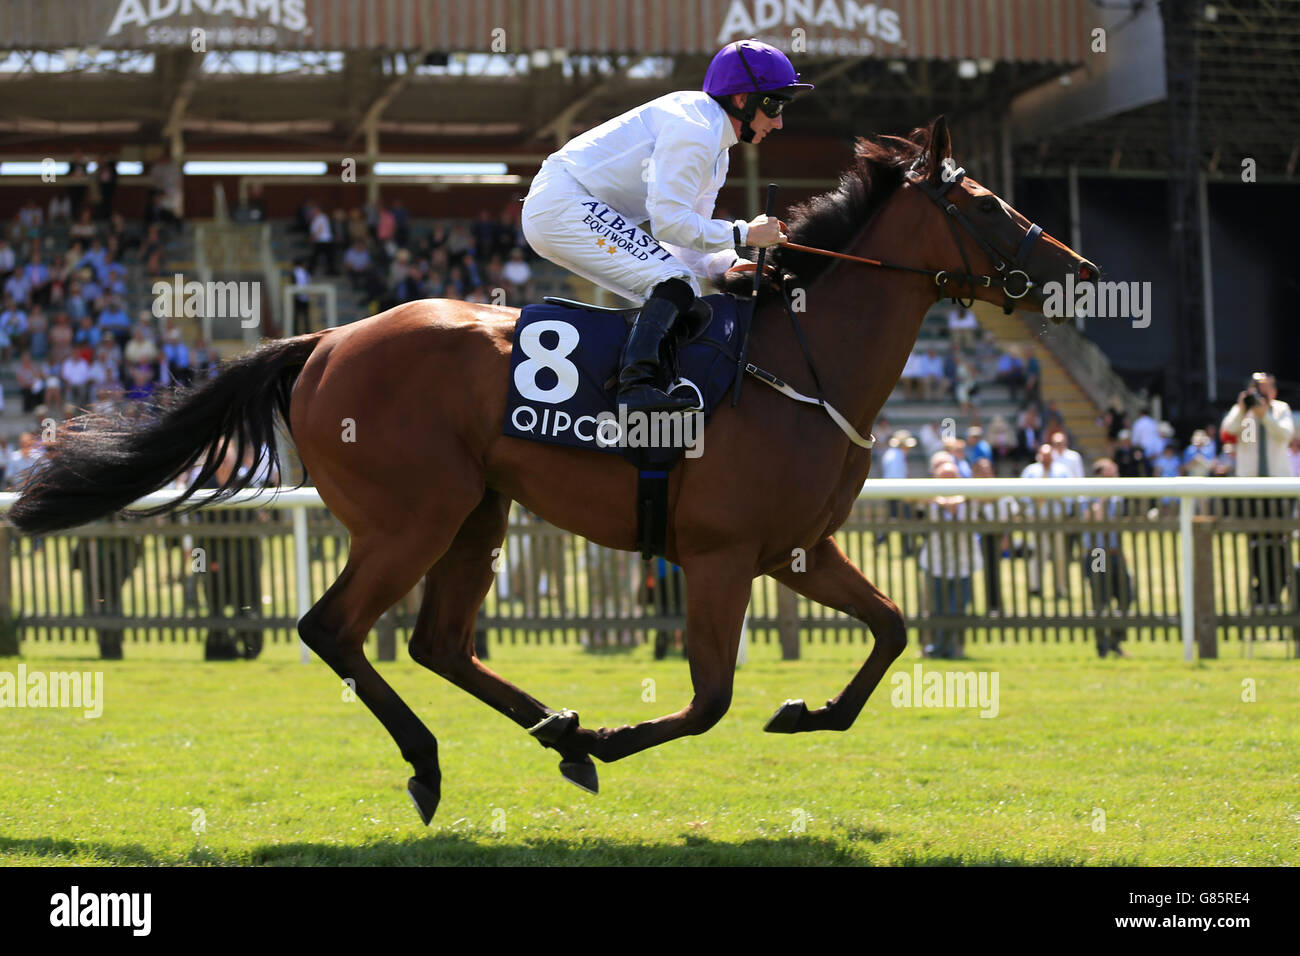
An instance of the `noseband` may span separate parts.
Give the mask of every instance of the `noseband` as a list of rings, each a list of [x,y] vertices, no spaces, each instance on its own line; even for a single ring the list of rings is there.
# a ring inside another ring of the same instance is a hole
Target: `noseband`
[[[940,298],[950,297],[959,305],[970,307],[974,301],[973,291],[976,286],[1000,288],[1004,295],[1004,314],[1013,312],[1013,302],[1025,296],[1034,285],[1024,267],[1024,262],[1043,231],[1041,226],[1032,224],[1021,241],[1014,255],[1010,257],[1005,256],[982,235],[966,215],[945,197],[948,191],[963,180],[966,174],[964,167],[948,167],[953,170],[951,174],[945,168],[942,185],[935,186],[915,172],[915,165],[908,173],[907,180],[919,188],[945,212],[950,230],[963,262],[964,273],[938,272],[935,276]],[[955,224],[960,224],[995,264],[996,276],[971,274],[965,247]],[[971,299],[963,302],[959,295],[946,291],[949,282],[967,285],[972,293]]]

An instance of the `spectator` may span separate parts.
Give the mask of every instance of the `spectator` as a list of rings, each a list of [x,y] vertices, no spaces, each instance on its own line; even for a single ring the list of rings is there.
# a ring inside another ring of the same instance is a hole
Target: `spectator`
[[[981,427],[973,425],[967,429],[966,438],[966,459],[974,471],[976,463],[981,460],[987,460],[992,466],[994,454],[992,446],[984,437],[984,432]]]
[[[1032,346],[1026,343],[1023,347],[1025,358],[1025,386],[1026,400],[1037,405],[1041,405],[1041,365]]]
[[[924,394],[922,379],[923,375],[923,365],[920,353],[914,348],[910,353],[901,374],[900,379],[904,398],[909,401],[921,399]]]
[[[487,260],[495,250],[497,242],[497,223],[493,221],[491,214],[487,209],[481,209],[474,224],[473,231],[476,254],[480,259]]]
[[[524,298],[531,298],[531,268],[525,260],[522,249],[516,248],[511,252],[508,260],[503,267],[503,277],[506,282],[515,287],[516,294]]]
[[[119,345],[124,346],[129,340],[131,336],[131,325],[130,320],[120,297],[112,296],[99,315],[97,323],[99,328],[104,335],[113,337]]]
[[[70,238],[88,243],[97,236],[97,228],[92,219],[92,214],[90,208],[83,208],[77,216],[76,221],[69,227],[69,234]]]
[[[447,238],[446,247],[449,264],[458,264],[462,256],[473,247],[473,240],[468,230],[463,223],[458,222],[452,226]]]
[[[156,376],[153,367],[147,363],[141,362],[130,366],[130,386],[126,397],[133,402],[141,402],[148,401],[155,391]]]
[[[1300,435],[1293,435],[1288,445],[1291,465],[1292,477],[1300,477]]]
[[[1063,414],[1055,400],[1048,400],[1043,416],[1044,420],[1044,428],[1049,434],[1054,431],[1066,431],[1065,423]]]
[[[353,244],[360,243],[368,249],[371,237],[366,223],[359,208],[355,207],[348,212],[347,229],[347,235]]]
[[[99,157],[97,168],[94,175],[99,194],[99,203],[98,218],[102,220],[109,220],[113,214],[114,200],[118,177],[116,161],[111,155],[105,154]]]
[[[933,348],[928,348],[921,359],[921,374],[923,389],[924,400],[931,401],[943,397],[946,390],[946,382],[942,360]]]
[[[393,238],[398,247],[406,247],[410,241],[409,214],[400,199],[394,199],[391,204],[390,209],[393,220]]]
[[[1032,461],[1036,457],[1045,437],[1036,407],[1031,405],[1022,410],[1019,419],[1017,429],[1017,440],[1013,458],[1018,461]]]
[[[943,449],[951,455],[961,478],[972,478],[971,466],[967,460],[967,449],[966,442],[962,439],[954,436],[943,439]]]
[[[27,326],[28,331],[26,340],[27,346],[33,358],[39,362],[43,362],[50,356],[49,324],[43,310],[39,307],[34,307],[29,315]]]
[[[955,306],[949,311],[948,324],[950,341],[954,348],[962,350],[971,349],[975,346],[975,337],[979,326],[975,315],[971,308],[963,306]]]
[[[72,347],[73,329],[66,313],[55,314],[54,321],[49,330],[49,360],[52,367],[58,368],[71,353]]]
[[[316,273],[319,260],[323,257],[329,275],[337,275],[337,269],[334,262],[333,229],[329,218],[320,206],[313,204],[310,213],[309,235],[312,246],[312,252],[306,267],[309,272]]]
[[[159,353],[148,326],[139,322],[134,328],[132,337],[124,348],[124,357],[127,364],[133,367],[142,363],[152,366],[156,366]]]
[[[3,283],[16,268],[17,264],[15,254],[7,239],[0,237],[0,283]]]
[[[166,268],[164,257],[164,244],[158,223],[149,225],[145,239],[141,247],[141,256],[148,274],[156,276],[162,274]]]
[[[294,295],[293,303],[292,334],[302,334],[312,331],[308,296],[302,292]],[[308,269],[305,259],[300,258],[294,261],[293,276],[293,286],[298,287],[309,286],[312,282],[312,277]]]
[[[5,295],[3,309],[0,313],[0,361],[8,362],[14,349],[20,349],[27,339],[28,321],[27,312],[19,306],[11,296]]]
[[[103,332],[95,323],[93,318],[88,315],[82,314],[76,324],[73,337],[73,346],[88,346],[93,349],[98,346],[103,337]]]
[[[515,248],[523,248],[525,244],[517,218],[512,215],[510,205],[499,216],[497,226],[494,252],[503,259],[507,259]],[[513,208],[517,212],[522,204],[514,203]]]
[[[196,381],[216,375],[217,367],[217,354],[208,346],[208,342],[202,335],[194,342],[194,348],[190,352],[190,363],[194,369],[194,377]]]
[[[182,338],[180,330],[174,326],[174,320],[168,320],[168,327],[164,335],[164,343],[162,348],[163,362],[171,379],[184,386],[190,385],[193,380],[193,370],[191,363],[189,350]]]
[[[63,192],[51,197],[47,207],[47,220],[50,224],[70,222],[72,217],[71,208],[71,201],[65,189]]]
[[[1119,477],[1148,477],[1150,473],[1149,464],[1142,449],[1134,446],[1131,433],[1127,428],[1118,433],[1116,446],[1112,457],[1116,465]]]
[[[953,385],[954,395],[959,404],[962,416],[969,417],[973,414],[972,398],[978,389],[974,370],[969,362],[963,357],[958,357],[955,364],[955,377]]]
[[[1028,555],[1029,559],[1028,576],[1030,596],[1043,596],[1040,585],[1042,565],[1050,559],[1053,563],[1057,594],[1068,593],[1065,563],[1066,556],[1064,534],[1060,532],[1039,532],[1029,534]],[[1071,478],[1070,472],[1064,463],[1056,459],[1052,446],[1045,443],[1039,447],[1036,461],[1024,468],[1021,478]],[[1028,518],[1049,517],[1059,522],[1064,519],[1065,509],[1060,499],[1053,499],[1049,505],[1040,499],[1036,502],[1025,501],[1023,506]]]
[[[61,365],[60,376],[67,400],[79,409],[89,406],[89,392],[91,361],[94,352],[88,347],[81,347],[71,353]]]
[[[3,294],[6,299],[12,299],[14,303],[25,308],[30,308],[32,304],[30,294],[31,290],[30,283],[26,276],[25,269],[16,268],[5,281],[4,285]]]
[[[396,218],[391,210],[381,205],[378,210],[375,231],[375,236],[383,255],[384,261],[391,261],[396,255],[398,248],[396,239],[397,223]]]
[[[995,466],[1011,461],[1015,455],[1016,449],[1016,435],[1010,425],[1002,416],[998,415],[992,419],[989,430],[990,444],[993,450]]]
[[[25,201],[18,214],[18,220],[24,239],[34,239],[39,238],[44,224],[44,214],[34,199],[30,198]]]
[[[50,292],[50,272],[48,266],[42,261],[42,257],[39,247],[34,247],[29,261],[23,270],[28,286],[32,304],[48,307]]]
[[[925,574],[930,588],[932,614],[944,617],[960,617],[969,613],[971,601],[971,579],[982,567],[980,552],[974,545],[972,533],[959,531],[956,526],[971,519],[964,495],[938,496],[927,504],[931,524],[953,522],[952,530],[934,531],[926,535],[918,560],[918,566]],[[934,628],[934,641],[923,648],[925,656],[933,658],[964,658],[962,627],[950,624]],[[954,461],[939,461],[931,472],[933,478],[957,478],[959,474]]]
[[[1277,399],[1276,381],[1271,374],[1257,371],[1221,423],[1221,432],[1236,439],[1236,474],[1241,477],[1267,477],[1290,476],[1289,444],[1294,434],[1293,415],[1288,404]],[[1256,532],[1249,535],[1249,550],[1252,599],[1256,607],[1275,611],[1290,568],[1285,559],[1289,548],[1284,535]],[[1290,502],[1283,499],[1238,499],[1239,516],[1251,519],[1281,519],[1289,514]]]
[[[1159,424],[1150,413],[1150,409],[1144,406],[1141,410],[1131,429],[1131,437],[1132,443],[1142,450],[1145,458],[1150,462],[1160,455],[1164,448],[1165,440],[1160,434],[1160,428]]]
[[[69,169],[64,181],[68,183],[66,191],[70,200],[70,214],[73,219],[80,220],[83,212],[89,213],[93,211],[84,203],[89,183],[88,163],[80,149],[76,149],[69,163]]]
[[[1127,615],[1134,593],[1132,580],[1121,545],[1121,532],[1113,528],[1100,530],[1083,532],[1081,536],[1083,573],[1089,583],[1094,617],[1101,619],[1112,617],[1112,602],[1119,616]],[[1099,620],[1094,629],[1097,651],[1101,659],[1111,653],[1119,657],[1130,657],[1121,647],[1127,632],[1119,622],[1106,626]],[[1115,521],[1124,514],[1124,501],[1119,495],[1103,499],[1085,500],[1083,516],[1085,521]],[[1119,476],[1118,466],[1111,458],[1101,458],[1093,464],[1094,477],[1114,478]]]
[[[1085,475],[1084,463],[1081,455],[1076,451],[1070,448],[1066,434],[1061,430],[1049,433],[1049,441],[1052,446],[1054,455],[1066,468],[1071,478],[1083,479]]]
[[[1010,534],[1006,533],[982,532],[978,536],[984,572],[985,600],[986,613],[991,617],[1000,616],[1002,611],[1000,580],[1000,566],[1002,559],[1010,556]],[[985,521],[996,522],[1005,527],[1020,510],[1014,496],[1005,496],[994,501],[988,500],[979,503],[979,513]],[[994,478],[995,474],[991,458],[978,458],[972,463],[973,477],[978,478]]]
[[[1015,351],[1009,350],[1003,352],[998,359],[996,369],[995,381],[1007,387],[1011,400],[1018,403],[1021,399],[1026,378],[1023,361]]]
[[[5,474],[5,480],[10,491],[20,489],[26,478],[26,473],[40,460],[41,452],[36,442],[34,433],[25,432],[20,435],[19,448],[9,451]]]
[[[943,448],[943,442],[939,432],[934,423],[926,422],[919,430],[918,440],[923,453],[928,459]]]
[[[17,367],[16,373],[17,383],[22,395],[22,410],[24,414],[30,414],[42,403],[45,384],[48,372],[36,363],[29,352],[24,352]]]
[[[908,479],[909,475],[907,453],[917,446],[917,440],[906,430],[900,429],[889,435],[888,446],[881,457],[881,477],[885,479]],[[888,499],[888,513],[891,520],[899,520],[910,521],[913,516],[909,502],[897,499]],[[905,531],[903,535],[904,551],[905,555],[911,555],[912,536]],[[887,537],[885,531],[877,534],[877,544],[882,544]]]
[[[371,258],[366,242],[358,240],[354,242],[343,257],[345,272],[351,281],[353,291],[362,291],[365,287],[366,277],[372,267]]]
[[[1216,456],[1208,432],[1204,429],[1197,429],[1193,433],[1189,444],[1182,455],[1182,474],[1195,477],[1204,477],[1212,473]]]

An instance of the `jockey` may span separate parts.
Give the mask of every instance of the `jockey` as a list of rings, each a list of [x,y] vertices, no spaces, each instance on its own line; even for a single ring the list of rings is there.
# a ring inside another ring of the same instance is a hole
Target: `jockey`
[[[631,411],[681,411],[695,406],[693,395],[664,394],[659,357],[661,342],[700,295],[698,276],[716,284],[741,261],[736,246],[767,247],[786,241],[780,220],[760,215],[751,222],[711,219],[716,199],[728,171],[728,149],[737,142],[758,143],[772,130],[782,128],[781,110],[801,89],[808,89],[782,51],[753,39],[731,42],[714,56],[706,73],[702,91],[679,91],[662,96],[581,134],[546,158],[532,184],[522,210],[522,228],[529,245],[540,255],[624,297],[643,303],[624,349],[617,399]]]

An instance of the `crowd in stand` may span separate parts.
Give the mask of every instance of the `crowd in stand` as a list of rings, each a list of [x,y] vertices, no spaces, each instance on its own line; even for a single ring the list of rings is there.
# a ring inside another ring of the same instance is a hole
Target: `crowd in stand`
[[[323,275],[345,276],[369,314],[376,313],[406,302],[424,298],[442,298],[519,307],[533,299],[531,252],[523,237],[519,221],[519,202],[510,201],[497,217],[484,209],[473,222],[436,221],[428,231],[417,234],[400,199],[329,213],[316,201],[307,201],[299,211],[295,228],[305,236],[311,252],[294,262],[294,283],[302,286]],[[295,298],[295,328],[300,328],[309,302],[305,295]]]
[[[1031,345],[1000,349],[991,333],[981,332],[970,309],[954,309],[949,319],[949,345],[943,349],[930,345],[913,349],[899,383],[905,400],[956,403],[967,425],[960,436],[938,420],[922,425],[915,436],[906,430],[892,431],[887,422],[875,424],[876,434],[886,437],[889,448],[905,450],[920,447],[933,471],[933,456],[943,451],[956,456],[960,477],[969,477],[978,460],[987,457],[996,475],[1010,477],[1043,468],[1044,446],[1069,450],[1069,473],[1076,478],[1085,475],[1085,461],[1074,448],[1075,439],[1057,402],[1041,398],[1041,363]],[[1106,432],[1106,459],[1114,463],[1119,477],[1227,476],[1238,474],[1237,443],[1227,421],[1208,421],[1180,443],[1169,422],[1158,421],[1145,404],[1131,423],[1120,396],[1114,396],[1097,422]],[[974,399],[984,382],[1005,386],[1012,403],[1018,406],[1012,418],[994,414],[985,427]],[[1285,435],[1286,454],[1278,454],[1272,475],[1300,476],[1300,435]],[[901,479],[910,475],[906,455],[884,452],[878,476]],[[1049,478],[1063,472],[1059,467],[1046,466]]]
[[[13,488],[39,455],[40,440],[51,422],[56,424],[90,407],[101,411],[137,405],[175,382],[188,382],[215,367],[215,356],[202,340],[187,343],[171,319],[161,326],[149,309],[132,318],[128,309],[128,267],[138,262],[149,276],[164,271],[166,236],[180,224],[167,161],[156,165],[153,191],[142,222],[130,224],[114,207],[116,169],[111,157],[102,157],[94,169],[78,153],[62,188],[54,189],[44,205],[30,197],[0,232],[0,366],[16,378],[22,415],[29,426],[12,448],[0,436],[0,488]]]

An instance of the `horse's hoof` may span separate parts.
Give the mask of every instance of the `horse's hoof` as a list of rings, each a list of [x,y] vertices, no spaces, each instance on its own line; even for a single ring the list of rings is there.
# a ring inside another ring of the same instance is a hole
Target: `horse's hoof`
[[[553,746],[574,727],[578,726],[578,713],[567,709],[549,714],[528,730],[528,733],[538,739],[543,746]]]
[[[800,699],[792,699],[787,701],[773,714],[764,727],[764,731],[772,733],[794,733],[808,711],[804,701]]]
[[[560,772],[564,778],[588,793],[598,794],[599,787],[596,767],[589,756],[580,761],[561,761],[560,766]]]
[[[408,793],[424,824],[429,825],[435,813],[440,800],[440,787],[431,788],[413,776],[408,782]]]

